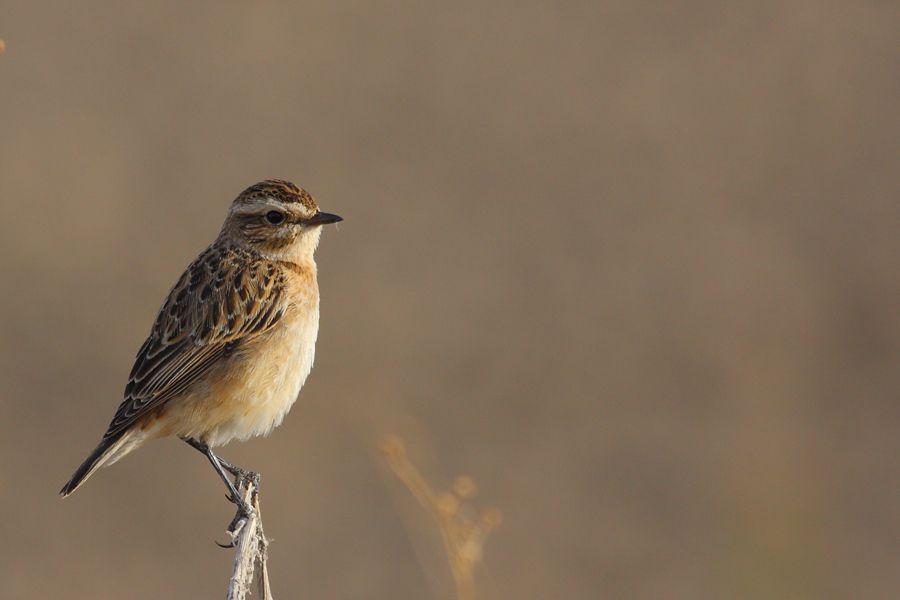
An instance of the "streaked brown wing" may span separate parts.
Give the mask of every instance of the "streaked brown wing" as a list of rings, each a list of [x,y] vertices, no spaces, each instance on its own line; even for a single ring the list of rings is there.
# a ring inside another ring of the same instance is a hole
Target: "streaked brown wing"
[[[115,438],[144,416],[188,390],[198,381],[221,359],[228,356],[241,345],[274,326],[283,316],[288,304],[284,291],[285,275],[281,266],[238,249],[212,246],[203,253],[192,263],[172,290],[157,317],[150,335],[139,351],[125,390],[124,397],[103,439]]]

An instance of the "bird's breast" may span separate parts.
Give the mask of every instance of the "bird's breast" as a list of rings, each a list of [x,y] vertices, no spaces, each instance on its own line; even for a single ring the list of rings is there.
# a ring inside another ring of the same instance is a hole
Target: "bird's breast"
[[[204,402],[217,416],[200,436],[211,446],[220,446],[235,439],[242,440],[267,434],[280,424],[294,403],[313,365],[319,318],[318,303],[292,309],[278,325],[235,356],[227,374],[213,383]]]

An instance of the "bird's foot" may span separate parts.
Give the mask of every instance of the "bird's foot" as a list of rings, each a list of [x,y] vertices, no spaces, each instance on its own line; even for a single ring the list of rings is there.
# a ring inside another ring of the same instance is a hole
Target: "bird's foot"
[[[249,472],[225,460],[224,460],[219,457],[219,462],[223,468],[231,474],[235,479],[235,484],[237,485],[239,481],[245,477]]]
[[[233,548],[235,539],[246,520],[254,514],[254,508],[245,501],[244,497],[240,494],[245,492],[252,487],[253,491],[250,495],[251,504],[259,490],[260,475],[255,472],[236,469],[240,472],[240,476],[236,475],[234,490],[238,495],[231,492],[225,496],[227,499],[237,506],[237,510],[226,531],[233,540],[227,546],[215,541],[215,543],[223,548]]]

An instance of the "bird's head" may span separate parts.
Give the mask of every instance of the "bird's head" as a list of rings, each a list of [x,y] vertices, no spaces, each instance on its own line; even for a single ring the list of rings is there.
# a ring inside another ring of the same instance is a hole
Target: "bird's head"
[[[342,218],[336,215],[319,211],[317,204],[308,192],[287,181],[279,180],[265,180],[244,190],[233,202],[220,234],[239,244],[253,249],[270,258],[298,262],[311,258],[318,244],[322,225],[340,222]]]

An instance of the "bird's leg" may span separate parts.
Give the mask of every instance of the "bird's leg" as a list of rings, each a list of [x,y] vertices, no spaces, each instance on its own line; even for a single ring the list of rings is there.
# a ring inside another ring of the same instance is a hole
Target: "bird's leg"
[[[227,476],[219,458],[209,449],[206,454],[209,460],[213,465],[220,477],[229,489],[230,501],[237,505],[243,515],[248,516],[252,514],[252,510],[239,493],[233,482]]]
[[[233,476],[235,477],[235,486],[250,472],[248,472],[220,457],[216,456],[221,466]],[[208,449],[207,445],[192,438],[181,438],[187,443],[205,455],[206,455]]]
[[[245,516],[252,514],[252,509],[243,499],[236,488],[247,475],[245,471],[219,458],[211,449],[207,444],[191,438],[183,438],[185,442],[204,454],[208,459],[229,490],[229,500],[238,506],[241,512]],[[229,479],[224,470],[228,470],[235,478],[234,483]]]

